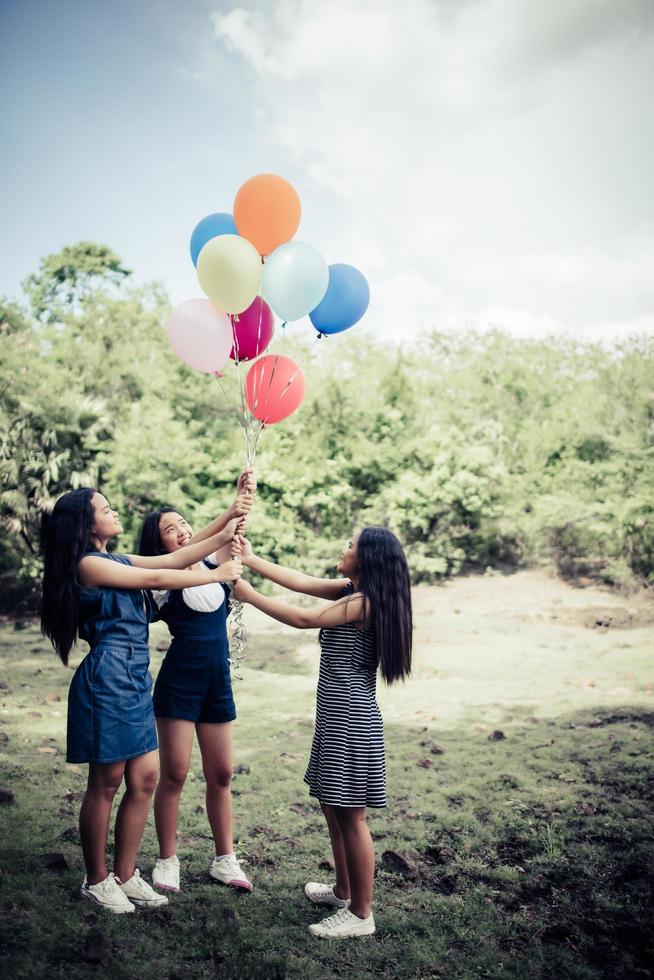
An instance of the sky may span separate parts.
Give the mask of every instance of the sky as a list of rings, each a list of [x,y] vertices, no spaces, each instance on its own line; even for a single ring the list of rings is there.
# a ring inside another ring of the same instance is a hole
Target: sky
[[[212,0],[0,0],[3,57],[0,64],[2,229],[1,294],[17,296],[22,278],[37,268],[40,257],[81,240],[100,241],[115,250],[140,281],[161,280],[174,304],[201,294],[187,248],[195,222],[212,211],[230,211],[239,186],[255,173],[274,172],[291,180],[303,204],[297,239],[315,245],[328,262],[351,262],[367,276],[371,290],[371,308],[356,329],[372,336],[408,341],[422,329],[503,328],[520,337],[560,332],[591,340],[654,331],[654,8],[653,0],[259,0],[238,5]]]

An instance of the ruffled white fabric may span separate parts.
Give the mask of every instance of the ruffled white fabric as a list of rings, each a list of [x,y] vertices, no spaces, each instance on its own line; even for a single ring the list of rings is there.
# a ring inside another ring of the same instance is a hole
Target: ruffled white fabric
[[[190,608],[198,612],[212,612],[217,610],[225,600],[225,593],[220,583],[209,583],[209,584],[188,588],[183,590],[183,601]]]
[[[208,583],[208,584],[192,587],[182,590],[183,601],[188,607],[198,612],[215,612],[225,600],[225,593],[220,583]],[[170,596],[170,590],[153,590],[152,594],[158,608],[161,609]]]

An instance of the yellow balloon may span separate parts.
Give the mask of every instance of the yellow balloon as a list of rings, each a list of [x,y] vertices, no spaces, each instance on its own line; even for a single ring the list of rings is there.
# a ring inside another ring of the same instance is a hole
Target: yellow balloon
[[[207,296],[219,309],[226,313],[235,314],[241,313],[249,307],[261,289],[263,267],[257,249],[247,240],[237,235],[225,234],[209,240],[200,251],[197,263],[197,272],[200,285]]]

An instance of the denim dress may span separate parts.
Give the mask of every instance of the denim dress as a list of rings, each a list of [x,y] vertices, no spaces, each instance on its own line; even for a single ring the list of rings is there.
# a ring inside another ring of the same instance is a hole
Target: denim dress
[[[157,749],[157,741],[152,702],[152,681],[149,671],[148,623],[154,614],[152,601],[146,591],[83,586],[78,584],[76,588],[78,605],[80,637],[92,647],[75,672],[69,689],[67,732],[67,761],[73,763],[111,763],[130,759]],[[128,557],[93,551],[91,555],[130,566]]]

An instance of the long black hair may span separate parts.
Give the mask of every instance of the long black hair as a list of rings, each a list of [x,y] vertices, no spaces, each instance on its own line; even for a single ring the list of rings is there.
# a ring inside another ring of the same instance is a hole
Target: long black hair
[[[150,513],[144,520],[141,531],[139,545],[139,554],[143,556],[155,556],[167,554],[162,541],[159,525],[162,515],[169,513],[180,513],[177,508],[170,506],[164,506]]]
[[[402,546],[396,536],[385,528],[370,525],[360,532],[357,542],[357,554],[359,566],[359,591],[369,600],[378,660],[382,676],[388,683],[405,678],[410,673],[412,654],[412,609],[409,570]]]
[[[67,666],[69,653],[77,638],[78,626],[78,607],[75,592],[80,559],[90,550],[94,515],[91,501],[97,490],[87,487],[66,492],[56,503],[51,513],[43,515],[41,531],[41,541],[44,554],[44,571],[42,583],[41,631],[52,643],[63,664]]]

